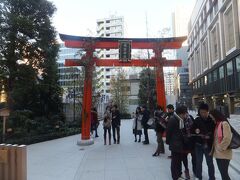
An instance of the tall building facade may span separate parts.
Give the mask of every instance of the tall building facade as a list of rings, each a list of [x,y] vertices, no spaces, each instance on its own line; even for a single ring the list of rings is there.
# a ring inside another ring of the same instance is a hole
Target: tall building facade
[[[200,101],[204,101],[210,104],[211,108],[228,107],[229,113],[235,113],[240,111],[240,49],[239,38],[240,20],[239,16],[240,12],[240,0],[197,0],[188,26],[189,30],[188,38],[189,52],[188,59],[189,63],[190,75],[189,80],[193,87],[193,94],[194,92],[193,100],[196,105]]]
[[[64,65],[65,59],[72,59],[79,58],[77,49],[68,48],[63,45],[65,44],[60,44],[59,57],[57,62],[58,66],[59,85],[61,86],[62,90],[63,102],[64,108],[63,110],[65,114],[66,118],[66,119],[71,121],[80,118],[80,112],[81,107],[80,106],[82,99],[82,92],[83,86],[82,88],[83,83],[80,83],[83,77],[81,76],[82,72],[82,68],[80,67],[65,67]]]
[[[97,20],[97,36],[100,37],[119,38],[124,37],[124,18],[121,16],[109,16],[111,17]],[[116,67],[102,67],[98,68],[98,77],[100,85],[101,100],[104,104],[109,102],[111,98],[110,89],[110,84],[111,76],[115,74],[116,74]],[[99,50],[98,53],[99,58],[110,59],[118,59],[118,55],[119,53],[117,49],[102,49],[104,50]]]
[[[190,108],[192,107],[192,87],[189,83],[189,78],[188,61],[187,42],[186,40],[183,44],[182,48],[179,49],[175,51],[175,55],[176,59],[181,59],[182,61],[182,67],[178,67],[177,70],[175,78],[175,87],[176,101],[176,105],[185,105]],[[188,23],[191,13],[192,7],[190,6],[177,6],[174,11],[172,15],[172,17],[173,35],[177,37],[180,36],[187,36],[188,32]]]

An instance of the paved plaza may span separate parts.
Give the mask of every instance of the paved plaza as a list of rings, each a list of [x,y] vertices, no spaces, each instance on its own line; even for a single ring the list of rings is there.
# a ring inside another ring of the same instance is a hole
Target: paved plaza
[[[151,156],[156,147],[156,138],[153,130],[149,130],[150,138],[150,145],[144,145],[141,143],[135,143],[132,133],[132,120],[122,120],[121,133],[121,145],[103,145],[102,130],[102,126],[99,127],[100,132],[99,133],[100,137],[95,139],[95,144],[87,147],[80,147],[76,145],[79,135],[72,136],[64,138],[41,143],[35,144],[28,146],[28,180],[161,180],[171,180],[170,171],[170,160],[166,157],[170,154],[169,151],[159,157],[153,157]],[[240,150],[234,151],[234,158],[231,163],[232,163],[230,170],[229,170],[232,180],[239,180],[240,176],[239,169],[240,171]],[[204,179],[207,179],[207,169],[204,163]],[[216,177],[220,180],[219,171],[216,168]],[[165,149],[169,149],[167,145]]]

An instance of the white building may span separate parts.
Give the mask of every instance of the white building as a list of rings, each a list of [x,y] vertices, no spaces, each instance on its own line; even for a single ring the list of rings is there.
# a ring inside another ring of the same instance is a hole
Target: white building
[[[124,37],[124,18],[121,16],[109,16],[111,17],[97,20],[97,36],[101,37],[105,37],[120,38]],[[99,83],[101,84],[100,91],[102,96],[102,100],[104,103],[108,103],[110,99],[111,96],[110,91],[110,84],[111,76],[116,73],[115,70],[117,68],[111,67],[99,67],[98,70],[99,72],[98,76],[100,77],[100,81]],[[118,55],[119,53],[117,49],[105,49],[103,50],[99,50],[98,53],[99,58],[106,59],[118,59]]]
[[[240,12],[240,0],[197,0],[189,24],[189,32],[188,36],[189,54],[188,58],[189,62],[190,76],[189,80],[193,87],[194,95],[193,99],[196,104],[200,101],[208,102],[213,107],[228,106],[231,113],[238,111],[240,111],[240,92],[239,94],[240,86],[240,53],[239,49],[240,47],[239,38],[240,20],[239,16]]]

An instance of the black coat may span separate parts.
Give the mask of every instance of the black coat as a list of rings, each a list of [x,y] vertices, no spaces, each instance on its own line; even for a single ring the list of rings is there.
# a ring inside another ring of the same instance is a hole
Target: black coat
[[[147,123],[150,117],[150,112],[148,110],[144,110],[142,113],[143,117],[142,115],[142,124],[143,128],[149,128],[149,125]]]
[[[112,111],[112,126],[120,126],[121,124],[120,114],[119,110],[114,110],[116,111]]]
[[[199,117],[197,117],[194,121],[192,131],[193,134],[196,134],[195,130],[198,129],[200,129],[200,135],[207,135],[211,138],[206,140],[201,137],[195,137],[195,143],[201,144],[201,145],[205,144],[206,141],[208,146],[209,147],[211,148],[213,143],[214,135],[215,126],[215,122],[209,117],[205,120],[203,118]]]
[[[175,152],[179,152],[179,153],[183,152],[184,148],[184,140],[182,132],[180,128],[179,127],[179,119],[174,115],[172,116],[171,116],[168,122],[167,130],[166,135],[166,142],[169,146],[170,151]]]

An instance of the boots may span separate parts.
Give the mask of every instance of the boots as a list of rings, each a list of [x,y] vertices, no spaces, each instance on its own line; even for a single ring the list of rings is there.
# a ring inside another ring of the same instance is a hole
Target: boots
[[[141,136],[139,136],[139,138],[138,142],[141,142]]]
[[[111,145],[111,137],[109,137],[109,145]]]

